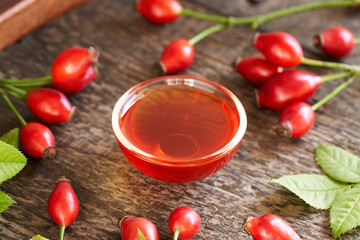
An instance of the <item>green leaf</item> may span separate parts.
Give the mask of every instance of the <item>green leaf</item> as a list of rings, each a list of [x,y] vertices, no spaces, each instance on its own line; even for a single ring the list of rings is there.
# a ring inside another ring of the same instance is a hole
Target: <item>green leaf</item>
[[[7,209],[10,206],[14,203],[15,203],[15,201],[11,199],[11,197],[4,193],[5,192],[0,191],[0,213]]]
[[[0,139],[0,140],[13,146],[18,149],[19,147],[19,128],[15,128],[4,134]]]
[[[138,236],[139,236],[139,240],[147,240],[147,239],[143,234],[139,228],[137,228]]]
[[[321,145],[323,146],[318,146],[315,150],[315,159],[324,172],[334,179],[342,182],[353,183],[360,183],[360,158],[341,148],[333,146],[325,145]]]
[[[333,234],[334,234],[335,238],[343,233],[356,227],[360,225],[360,184],[357,184],[355,187],[343,193],[338,195],[333,202],[330,211],[330,222]]]
[[[17,149],[13,146],[2,141],[0,141],[0,183],[1,183],[11,178],[16,175],[19,171],[23,169],[26,164],[26,159],[24,155]]]
[[[36,235],[34,236],[29,240],[50,240],[47,238],[43,237],[40,235]]]
[[[271,180],[270,182],[279,184],[293,192],[307,203],[313,207],[319,209],[329,209],[336,195],[350,189],[350,185],[337,182],[328,177],[329,176],[314,174],[298,174],[296,175],[286,175],[279,178]]]

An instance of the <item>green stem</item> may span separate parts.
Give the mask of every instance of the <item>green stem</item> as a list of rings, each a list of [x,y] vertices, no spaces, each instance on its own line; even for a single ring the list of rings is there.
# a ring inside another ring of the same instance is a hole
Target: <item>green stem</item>
[[[15,107],[5,93],[1,88],[0,90],[0,94],[1,96],[7,104],[8,106],[17,118],[22,125],[25,126],[27,123],[26,122],[20,114],[16,109]]]
[[[52,79],[51,75],[50,75],[39,78],[27,79],[22,80],[14,79],[8,79],[2,78],[0,79],[0,83],[7,84],[11,84],[12,86],[21,87],[41,87],[51,85],[51,79]]]
[[[194,45],[206,37],[218,31],[220,31],[228,27],[226,26],[228,25],[221,24],[217,24],[219,25],[215,25],[204,30],[193,37],[189,40],[190,44]]]
[[[354,75],[345,81],[343,82],[339,85],[331,92],[319,101],[313,105],[312,104],[312,109],[315,111],[320,107],[323,105],[336,95],[341,91],[351,84],[356,78],[357,76],[355,73]]]
[[[180,15],[190,16],[193,17],[203,20],[209,21],[213,21],[221,23],[226,23],[230,20],[228,20],[228,17],[223,16],[219,16],[206,14],[191,10],[187,9],[182,9],[180,13]]]
[[[360,67],[358,66],[351,65],[347,64],[334,62],[330,62],[318,60],[311,59],[303,57],[301,61],[302,64],[314,66],[332,68],[346,70],[354,71],[356,72],[360,72]]]
[[[354,6],[358,4],[355,0],[340,0],[336,1],[332,0],[326,0],[328,1],[323,1],[313,2],[306,4],[291,7],[285,8],[264,14],[253,17],[253,22],[251,25],[252,29],[256,29],[257,28],[261,25],[269,21],[273,20],[287,16],[303,12],[314,10],[326,8],[334,8],[343,7]],[[234,25],[243,25],[243,24],[240,17],[239,19],[234,19],[233,21]],[[239,24],[236,23],[239,21]]]
[[[360,39],[355,39],[355,44],[360,44]]]
[[[322,76],[321,77],[321,83],[323,83],[338,79],[343,78],[348,76],[353,75],[353,73],[349,71],[344,71],[342,72],[341,72],[333,74]]]
[[[179,229],[175,229],[174,233],[173,240],[177,240],[180,234],[180,230]]]
[[[225,24],[229,26],[250,25],[254,29],[258,28],[261,25],[269,21],[295,14],[312,10],[327,8],[332,8],[354,6],[360,3],[355,0],[327,0],[325,1],[321,1],[285,8],[264,14],[256,16],[250,17],[231,17],[211,15],[201,13],[187,9],[183,9],[180,13],[182,15],[191,16],[200,19],[209,21],[213,21]]]
[[[64,225],[61,225],[60,228],[59,240],[63,240],[64,239],[65,227]]]
[[[0,83],[0,87],[6,90],[10,93],[16,97],[22,98],[26,98],[25,97],[27,93],[25,90],[15,87],[9,84],[4,84]]]

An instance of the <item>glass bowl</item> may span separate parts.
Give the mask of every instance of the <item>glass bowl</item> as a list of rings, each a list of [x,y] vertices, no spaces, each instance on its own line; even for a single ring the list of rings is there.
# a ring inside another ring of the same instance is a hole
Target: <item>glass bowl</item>
[[[112,115],[112,127],[119,146],[124,155],[132,165],[145,174],[149,176],[163,181],[180,183],[201,180],[213,174],[224,167],[233,157],[236,152],[245,133],[247,125],[247,119],[245,111],[241,103],[236,96],[223,86],[208,80],[190,76],[165,76],[148,80],[133,87],[121,96],[114,107]]]

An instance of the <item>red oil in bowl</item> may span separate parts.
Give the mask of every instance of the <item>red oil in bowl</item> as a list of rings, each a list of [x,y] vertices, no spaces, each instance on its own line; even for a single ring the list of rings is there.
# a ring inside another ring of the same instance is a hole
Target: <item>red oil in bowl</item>
[[[116,126],[113,119],[113,126],[120,148],[129,161],[142,172],[150,176],[161,180],[173,182],[186,182],[200,180],[214,173],[226,165],[234,155],[244,134],[246,126],[246,116],[240,103],[234,95],[222,86],[206,80],[183,76],[166,77],[153,79],[136,86],[123,95],[114,109]]]

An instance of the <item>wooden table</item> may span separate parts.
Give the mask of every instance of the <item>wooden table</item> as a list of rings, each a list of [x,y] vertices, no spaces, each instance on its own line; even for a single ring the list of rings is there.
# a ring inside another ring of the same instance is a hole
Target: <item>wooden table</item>
[[[129,164],[119,149],[112,132],[111,123],[112,108],[119,97],[131,86],[158,75],[153,64],[158,60],[165,45],[176,38],[189,38],[212,24],[188,17],[182,17],[172,24],[160,26],[150,24],[135,11],[133,1],[108,0],[93,2],[60,17],[23,38],[0,53],[0,76],[11,78],[37,77],[49,74],[52,61],[59,52],[71,46],[96,46],[101,53],[99,66],[100,78],[82,92],[68,97],[77,110],[72,122],[50,127],[56,138],[58,153],[53,162],[28,158],[28,164],[16,177],[0,185],[0,189],[6,192],[17,202],[0,215],[0,240],[28,239],[37,233],[55,240],[58,235],[58,228],[51,220],[47,212],[47,200],[57,178],[64,175],[70,179],[80,201],[80,212],[78,218],[66,231],[67,239],[121,239],[118,224],[119,219],[125,215],[143,216],[157,224],[161,239],[172,239],[167,226],[167,218],[173,209],[182,205],[193,207],[202,217],[202,231],[193,239],[247,239],[242,226],[247,217],[273,213],[281,216],[288,221],[303,239],[333,239],[329,224],[329,212],[313,209],[289,191],[275,184],[268,184],[269,180],[286,174],[305,173],[322,173],[313,158],[313,151],[319,144],[333,144],[359,155],[360,137],[360,80],[355,83],[317,111],[315,127],[301,139],[281,140],[271,129],[277,123],[278,113],[256,107],[253,89],[233,70],[232,63],[237,56],[249,56],[257,53],[251,46],[253,31],[245,27],[234,28],[211,36],[197,44],[195,62],[184,74],[206,78],[222,84],[235,93],[244,104],[248,117],[248,129],[239,150],[232,161],[223,169],[211,177],[195,183],[175,184],[161,182],[146,176]],[[301,43],[306,57],[330,60],[312,46],[312,36],[333,25],[342,25],[348,27],[360,38],[358,10],[343,8],[304,13],[267,23],[260,27],[261,32],[280,30],[293,34]],[[304,2],[312,2],[308,0],[265,1],[259,5],[251,5],[245,1],[233,0],[194,0],[182,0],[182,5],[187,8],[214,14],[225,14],[237,16],[249,16]],[[2,100],[0,101],[0,134],[20,125]],[[322,85],[309,103],[313,103],[320,99],[336,86],[336,81]],[[35,121],[22,99],[11,99],[27,121]],[[360,50],[357,46],[351,55],[342,60],[347,63],[360,64]],[[339,239],[360,239],[360,231],[356,229],[350,233],[343,235]],[[316,68],[301,67],[319,74],[331,74],[333,70]]]

